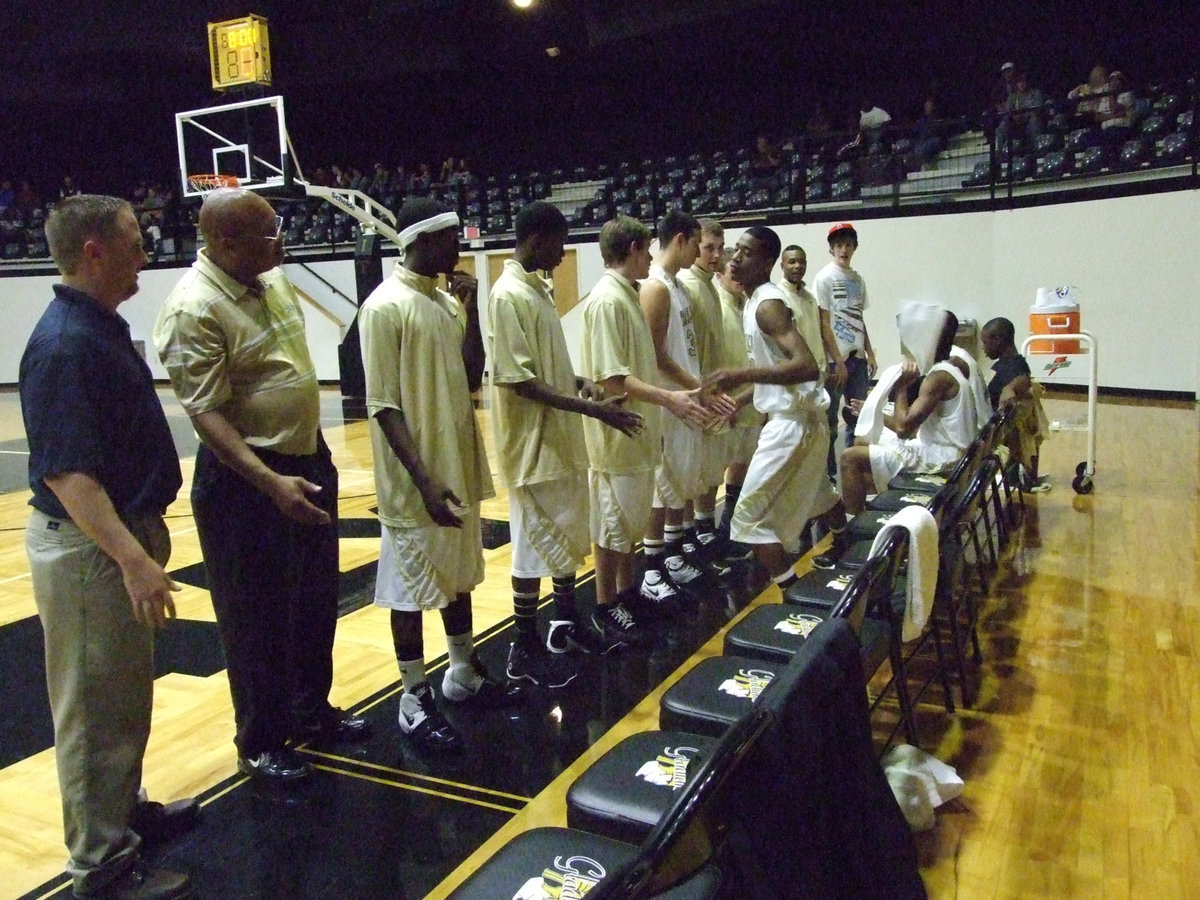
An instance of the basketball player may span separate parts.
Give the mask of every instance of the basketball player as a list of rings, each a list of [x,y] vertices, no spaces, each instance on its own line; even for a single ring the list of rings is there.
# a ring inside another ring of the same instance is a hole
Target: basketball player
[[[521,209],[515,218],[516,248],[493,287],[489,299],[489,343],[493,390],[492,418],[498,466],[509,487],[512,554],[512,584],[516,634],[507,662],[508,677],[550,687],[562,687],[575,677],[577,668],[558,656],[573,648],[599,652],[613,646],[578,616],[575,594],[576,574],[589,550],[586,448],[580,415],[590,417],[631,437],[642,429],[642,416],[624,407],[624,396],[604,397],[591,381],[575,376],[550,284],[537,273],[554,269],[562,260],[569,226],[558,207],[538,200]],[[543,646],[537,631],[536,615],[542,577],[551,576],[556,613]]]
[[[822,515],[830,527],[843,528],[845,517],[841,504],[822,468],[827,446],[826,397],[815,358],[794,324],[792,312],[779,288],[768,281],[780,252],[780,240],[774,231],[763,226],[752,226],[740,238],[729,266],[732,275],[749,293],[742,320],[752,365],[743,369],[721,369],[706,379],[705,388],[726,392],[745,384],[754,384],[754,407],[767,416],[731,522],[731,539],[752,545],[757,558],[782,592],[797,579],[789,557],[796,554],[801,526],[814,515]]]
[[[680,602],[685,594],[698,597],[704,573],[683,558],[683,525],[685,506],[703,492],[704,432],[681,419],[663,415],[663,453],[655,475],[655,500],[643,542],[646,567],[640,593],[662,615]],[[697,219],[686,213],[670,209],[657,225],[659,253],[639,291],[639,300],[653,339],[659,380],[684,391],[697,391],[701,384],[701,372],[691,299],[676,275],[696,261],[702,231]],[[721,412],[732,415],[736,410],[731,401],[714,391],[707,402],[728,404]],[[717,417],[709,418],[704,427],[714,425]]]
[[[691,302],[701,375],[709,374],[720,365],[722,333],[722,308],[715,281],[715,275],[724,247],[724,231],[720,223],[712,219],[704,219],[700,221],[701,235],[696,260],[690,267],[679,271],[678,278],[687,291]],[[703,489],[693,502],[685,506],[683,547],[685,560],[711,576],[720,577],[728,572],[728,567],[721,564],[715,552],[725,548],[716,541],[715,514],[716,490],[723,477],[728,460],[732,433],[726,426],[718,430],[707,430],[701,434],[702,455],[701,478]]]
[[[519,699],[519,688],[491,680],[474,650],[471,590],[484,578],[479,502],[493,493],[488,461],[470,395],[481,383],[484,360],[473,277],[455,271],[459,256],[459,216],[429,198],[410,198],[396,219],[404,257],[361,307],[359,318],[380,522],[383,526],[375,603],[391,611],[391,632],[404,690],[399,702],[399,729],[417,749],[437,753],[461,750],[461,738],[436,704],[425,670],[422,612],[440,611],[448,645],[449,665],[442,679],[442,695],[448,702],[486,706],[505,706]],[[436,277],[449,274],[453,296],[437,287]]]
[[[660,406],[673,416],[700,428],[712,418],[691,392],[659,388],[654,342],[638,301],[637,280],[647,277],[650,264],[650,232],[642,222],[621,215],[603,225],[598,239],[606,269],[583,306],[582,373],[602,389],[606,397],[627,397],[626,407],[642,416],[645,427],[636,435],[625,435],[590,417],[583,421],[589,461],[590,527],[594,548],[597,606],[592,623],[613,643],[643,644],[652,639],[634,575],[635,544],[646,528],[653,500],[655,472],[662,458]]]
[[[751,403],[753,391],[752,385],[741,388],[749,396],[743,397],[740,391],[734,391],[735,402],[741,408],[731,423],[728,446],[729,454],[724,474],[725,486],[724,502],[718,533],[726,544],[729,538],[730,522],[739,497],[749,463],[756,447],[764,418]],[[721,302],[721,317],[722,335],[718,368],[747,368],[750,364],[743,327],[743,313],[746,297],[743,287],[730,275],[729,266],[733,253],[726,248],[718,261],[715,282]],[[728,558],[741,557],[744,551],[740,548],[730,547],[726,552]]]
[[[955,462],[978,432],[973,399],[968,381],[969,371],[965,363],[951,355],[951,347],[958,328],[958,320],[952,312],[940,309],[941,324],[937,332],[932,365],[922,380],[917,398],[910,406],[907,388],[923,374],[917,363],[907,360],[895,385],[893,413],[882,421],[893,434],[876,443],[857,443],[842,454],[843,497],[847,511],[852,515],[864,509],[867,494],[885,489],[889,481],[903,469],[929,473],[941,471]],[[902,316],[900,323],[903,342],[912,349],[922,343],[905,334],[905,323]]]

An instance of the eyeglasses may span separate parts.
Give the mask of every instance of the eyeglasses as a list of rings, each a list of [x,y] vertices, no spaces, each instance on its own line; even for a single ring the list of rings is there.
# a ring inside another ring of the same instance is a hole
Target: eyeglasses
[[[283,233],[284,218],[281,216],[276,215],[275,218],[275,233],[268,235],[259,235],[264,239],[277,242]]]

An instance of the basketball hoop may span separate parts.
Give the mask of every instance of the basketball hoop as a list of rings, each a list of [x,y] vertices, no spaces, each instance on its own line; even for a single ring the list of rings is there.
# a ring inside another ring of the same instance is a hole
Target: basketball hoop
[[[220,174],[191,174],[187,178],[193,189],[199,193],[206,193],[218,188],[239,186],[239,181],[236,176]]]

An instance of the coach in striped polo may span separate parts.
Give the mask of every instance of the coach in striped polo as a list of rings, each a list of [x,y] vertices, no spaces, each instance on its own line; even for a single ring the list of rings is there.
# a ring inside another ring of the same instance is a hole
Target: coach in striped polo
[[[175,392],[200,437],[191,498],[228,671],[235,714],[239,770],[278,784],[306,778],[311,768],[288,744],[293,739],[359,740],[368,736],[368,723],[328,704],[338,593],[337,473],[319,427],[319,388],[306,340],[300,301],[283,271],[282,224],[264,198],[243,189],[225,188],[207,195],[198,220],[205,244],[191,268],[168,297],[156,323],[154,340]]]

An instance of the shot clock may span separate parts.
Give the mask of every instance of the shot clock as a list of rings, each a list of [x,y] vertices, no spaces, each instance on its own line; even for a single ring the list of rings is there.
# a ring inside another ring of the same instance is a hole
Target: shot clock
[[[241,18],[208,24],[211,80],[214,90],[222,90],[251,84],[270,85],[272,81],[267,18],[256,15],[249,15]]]

